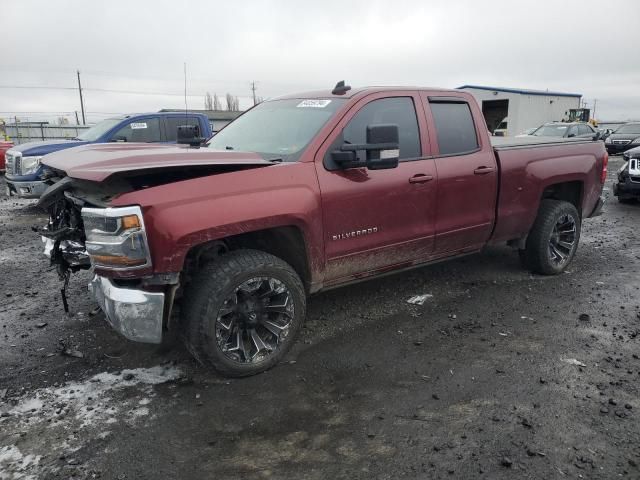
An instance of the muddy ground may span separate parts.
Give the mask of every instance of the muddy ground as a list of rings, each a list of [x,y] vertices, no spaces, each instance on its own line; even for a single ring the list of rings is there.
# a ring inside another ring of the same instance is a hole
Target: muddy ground
[[[566,274],[555,277],[534,276],[521,269],[517,256],[507,248],[491,248],[482,254],[321,294],[310,300],[308,320],[301,339],[283,364],[263,375],[230,381],[198,366],[181,347],[166,351],[125,341],[109,328],[86,292],[87,274],[73,277],[69,297],[72,315],[63,314],[57,277],[41,254],[41,241],[30,229],[46,220],[30,201],[1,198],[0,203],[0,479],[100,478],[107,479],[178,479],[503,478],[640,478],[640,204],[623,205],[610,198],[603,217],[586,221],[578,255]],[[407,304],[408,297],[427,293],[433,295],[422,307]],[[608,188],[621,160],[611,161]]]

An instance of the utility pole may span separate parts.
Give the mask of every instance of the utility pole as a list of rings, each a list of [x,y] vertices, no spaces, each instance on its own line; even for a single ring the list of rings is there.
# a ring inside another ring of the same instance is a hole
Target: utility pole
[[[596,113],[597,99],[594,98],[593,114],[592,118],[597,121],[596,117]]]
[[[82,116],[83,125],[86,125],[85,113],[84,106],[82,90],[79,70],[77,70],[77,75],[78,85],[80,100]]]
[[[253,100],[253,105],[255,106],[257,102],[256,97],[256,90],[255,81],[252,81],[251,85]]]
[[[76,125],[79,125],[79,120],[78,113],[79,112],[75,111]]]

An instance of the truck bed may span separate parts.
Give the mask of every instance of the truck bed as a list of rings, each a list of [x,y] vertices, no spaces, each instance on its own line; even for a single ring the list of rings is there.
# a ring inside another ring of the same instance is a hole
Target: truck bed
[[[492,137],[490,139],[494,150],[504,150],[514,148],[544,146],[569,144],[584,143],[592,143],[594,140],[582,138],[566,138],[550,137],[534,136],[512,137]]]
[[[545,189],[557,184],[572,182],[581,184],[582,189],[579,200],[581,213],[587,217],[593,210],[599,198],[601,189],[600,176],[602,171],[605,154],[603,142],[586,139],[560,139],[552,137],[493,137],[492,143],[500,172],[500,185],[497,202],[496,215],[496,224],[491,242],[498,243],[517,238],[524,232],[528,232],[532,226],[538,210],[531,205],[538,205]]]

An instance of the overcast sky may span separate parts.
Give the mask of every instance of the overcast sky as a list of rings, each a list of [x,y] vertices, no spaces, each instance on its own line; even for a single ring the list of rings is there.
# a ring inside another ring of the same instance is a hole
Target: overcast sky
[[[556,90],[581,94],[591,108],[597,98],[597,117],[601,120],[640,119],[640,65],[638,24],[640,8],[639,0],[519,1],[350,1],[202,1],[116,0],[102,1],[60,0],[0,0],[2,36],[0,55],[0,118],[15,114],[25,119],[50,119],[60,112],[80,111],[75,69],[81,72],[89,121],[96,121],[111,114],[184,107],[183,63],[187,64],[188,105],[192,108],[203,108],[203,94],[208,91],[223,96],[227,91],[240,97],[241,107],[250,105],[251,81],[256,81],[257,94],[265,98],[307,89],[330,88],[342,78],[352,85],[415,85],[453,88],[465,84]],[[100,91],[105,89],[147,93],[119,93]],[[12,88],[4,87],[60,87],[64,89]]]

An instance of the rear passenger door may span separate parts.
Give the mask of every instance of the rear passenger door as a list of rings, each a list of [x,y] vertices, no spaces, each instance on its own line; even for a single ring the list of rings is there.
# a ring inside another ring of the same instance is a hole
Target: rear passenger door
[[[490,237],[494,225],[497,194],[498,173],[495,155],[486,135],[479,135],[480,128],[485,128],[479,109],[475,104],[470,103],[463,97],[447,97],[433,96],[423,93],[422,97],[427,113],[430,131],[435,132],[431,136],[438,178],[437,188],[436,231],[434,255],[444,256],[458,252],[472,251],[481,248]]]

